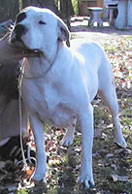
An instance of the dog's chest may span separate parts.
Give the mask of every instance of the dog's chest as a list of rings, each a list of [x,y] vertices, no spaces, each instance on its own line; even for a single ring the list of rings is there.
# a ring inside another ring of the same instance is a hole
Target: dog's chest
[[[26,82],[28,83],[23,83],[23,97],[31,113],[32,113],[38,116],[40,120],[45,121],[49,123],[49,122],[57,126],[67,125],[73,114],[66,104],[67,104],[65,100],[60,94],[58,94],[57,90],[54,88],[49,84],[42,84],[44,83],[35,84],[30,81]]]

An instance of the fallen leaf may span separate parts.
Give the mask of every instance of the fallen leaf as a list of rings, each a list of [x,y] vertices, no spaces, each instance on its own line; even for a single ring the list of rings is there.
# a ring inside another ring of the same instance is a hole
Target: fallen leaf
[[[112,178],[114,182],[115,182],[119,181],[124,182],[128,181],[128,176],[121,176],[114,174],[110,176],[112,177]]]
[[[2,161],[0,161],[0,169],[4,168],[6,164],[6,162]]]
[[[32,166],[33,167],[28,167],[26,170],[27,177],[28,175],[30,177],[34,172],[35,168]]]

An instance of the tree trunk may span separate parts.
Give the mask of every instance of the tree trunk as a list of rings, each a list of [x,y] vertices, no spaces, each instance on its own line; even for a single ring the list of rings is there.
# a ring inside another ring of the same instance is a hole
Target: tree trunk
[[[68,18],[70,16],[74,14],[74,13],[71,0],[60,0],[60,10],[62,14],[62,15],[64,18]]]
[[[2,22],[6,20],[12,19],[14,20],[16,16],[16,15],[19,11],[19,1],[17,0],[0,0],[0,22]]]
[[[56,13],[57,11],[57,9],[55,5],[55,1],[53,0],[22,0],[23,4],[23,8],[28,6],[32,6],[30,5],[40,7],[47,8],[51,10]]]
[[[60,6],[61,18],[64,19],[64,20],[70,30],[70,16],[74,14],[74,13],[71,0],[60,0]]]

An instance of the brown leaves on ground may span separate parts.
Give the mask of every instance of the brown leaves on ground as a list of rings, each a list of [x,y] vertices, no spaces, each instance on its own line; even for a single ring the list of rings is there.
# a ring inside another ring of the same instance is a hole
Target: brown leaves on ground
[[[120,90],[121,88],[130,90],[132,86],[132,37],[125,37],[121,36],[123,37],[118,38],[118,42],[116,39],[112,40],[108,40],[104,45],[106,52],[113,66],[114,76],[115,74],[116,88],[117,86]]]

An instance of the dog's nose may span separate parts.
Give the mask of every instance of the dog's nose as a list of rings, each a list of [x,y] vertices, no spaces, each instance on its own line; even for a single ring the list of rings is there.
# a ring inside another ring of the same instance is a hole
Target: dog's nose
[[[25,26],[21,24],[17,24],[14,29],[14,32],[17,38],[21,38],[21,36],[25,34],[27,30]]]

